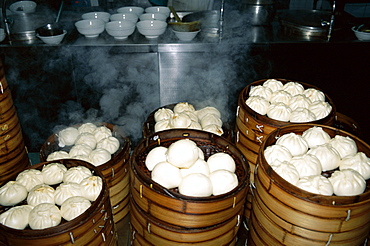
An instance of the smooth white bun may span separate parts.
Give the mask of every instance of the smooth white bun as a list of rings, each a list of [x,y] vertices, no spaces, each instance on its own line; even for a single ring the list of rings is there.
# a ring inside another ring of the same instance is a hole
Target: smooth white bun
[[[85,123],[78,127],[79,134],[86,133],[84,132],[92,133],[96,130],[97,126],[94,124],[90,122],[86,123]]]
[[[219,195],[226,193],[232,190],[236,187],[238,186],[238,180],[236,174],[227,170],[223,169],[220,169],[210,173],[209,177],[211,181],[213,189],[213,190],[212,194],[216,196]]]
[[[184,111],[195,111],[195,109],[193,105],[188,103],[189,102],[182,102],[178,103],[174,106],[173,111],[175,113],[182,113]]]
[[[292,97],[290,101],[289,106],[293,111],[298,108],[308,108],[311,103],[310,99],[308,98],[303,94],[297,94]]]
[[[212,124],[205,126],[203,129],[203,131],[209,132],[217,135],[220,136],[224,133],[223,129],[219,125],[213,124]]]
[[[208,107],[205,107],[201,109],[196,111],[196,114],[199,120],[201,120],[205,115],[209,114],[213,114],[220,118],[221,118],[221,114],[219,110],[217,108],[210,106],[206,106]]]
[[[28,192],[25,186],[15,181],[8,181],[7,183],[0,188],[0,205],[5,206],[12,206],[17,204],[27,198]]]
[[[276,144],[279,145],[286,147],[293,156],[296,156],[304,154],[308,151],[308,144],[304,138],[300,135],[293,132],[291,132],[283,135],[279,138],[277,139]]]
[[[92,150],[93,149],[95,148],[97,143],[97,139],[96,139],[94,134],[86,132],[84,133],[79,134],[75,142],[75,145],[80,145],[84,144],[89,146]]]
[[[191,123],[192,122],[190,118],[187,114],[183,113],[176,113],[170,118],[169,123],[170,127],[173,128],[188,128]]]
[[[68,127],[64,129],[60,131],[59,130],[58,136],[59,144],[58,142],[59,147],[70,146],[74,144],[76,139],[79,134],[79,132],[77,128],[73,127]]]
[[[325,100],[325,94],[321,91],[314,88],[307,88],[303,93],[304,95],[310,99],[312,103],[317,101],[321,101],[324,102]]]
[[[170,123],[169,120],[164,120],[156,122],[154,128],[155,132],[157,132],[165,130],[171,129]]]
[[[223,124],[221,119],[217,116],[213,114],[208,114],[206,115],[201,119],[200,123],[203,128],[207,127],[206,126],[214,124],[220,127],[222,127],[222,123]]]
[[[279,90],[281,90],[283,87],[283,83],[281,81],[274,79],[267,79],[263,84],[263,86],[270,88],[273,92]]]
[[[167,148],[162,146],[158,146],[149,151],[149,152],[146,157],[145,162],[145,164],[148,170],[151,171],[154,167],[154,166],[160,162],[166,161],[167,159],[167,154],[166,156],[167,150]]]
[[[75,156],[79,156],[83,155],[88,156],[91,152],[94,149],[89,146],[89,145],[82,143],[83,144],[79,144],[75,145],[70,149],[69,154],[71,158],[74,158]],[[94,138],[94,142],[95,140],[95,139],[93,135],[90,135]]]
[[[297,82],[292,82],[293,81],[289,82],[286,82],[288,83],[284,84],[282,89],[287,92],[291,95],[294,96],[303,93],[305,89],[304,89],[303,85]]]
[[[166,162],[161,162],[156,165],[153,169],[151,173],[151,176],[152,180],[156,182],[166,188],[169,189],[178,187],[182,179],[181,173],[179,168],[174,166],[168,162],[164,161]]]
[[[228,154],[227,153],[219,152],[210,156],[207,161],[209,168],[209,169],[211,173],[215,171],[220,169],[224,169],[229,171],[231,172],[235,172],[236,166],[234,159]]]
[[[104,126],[100,126],[93,132],[93,136],[94,135],[97,142],[98,142],[103,139],[107,137],[108,137],[112,136],[112,132],[111,131],[108,127]]]
[[[61,151],[55,151],[48,155],[47,157],[47,161],[52,161],[60,159],[66,159],[70,158],[69,153],[65,151],[59,150]]]
[[[81,196],[82,196],[90,200],[91,201],[95,201],[100,194],[103,186],[103,182],[101,177],[97,176],[94,175],[94,176],[87,177],[85,178],[79,183],[81,187]]]
[[[320,145],[310,149],[307,153],[315,156],[319,159],[322,166],[322,171],[326,171],[335,169],[339,167],[340,161],[340,156],[338,152],[328,143],[326,144]]]
[[[189,139],[182,139],[173,143],[168,147],[167,154],[167,161],[173,165],[179,168],[190,168],[195,162],[198,158],[199,156],[199,152],[198,147],[195,142]]]
[[[355,196],[361,194],[365,191],[366,187],[366,182],[362,176],[361,174],[360,174],[356,171],[352,169],[343,169],[345,170],[336,171],[333,173],[329,179],[333,186],[334,190],[334,194],[338,196]]]
[[[54,188],[50,186],[45,184],[35,186],[28,194],[27,199],[27,204],[28,204],[32,206],[37,206],[38,204],[45,203],[50,203],[54,204],[55,202],[54,192],[55,192]]]
[[[179,193],[183,195],[197,197],[204,197],[211,196],[213,191],[213,189],[211,181],[209,177],[203,174],[199,173],[191,173],[183,178],[179,185],[178,190],[179,188]]]
[[[1,214],[0,215],[0,223],[8,227],[15,229],[21,230],[25,229],[28,225],[28,219],[30,212],[33,208],[33,206],[29,205],[22,205],[18,206],[12,207],[10,209]]]
[[[332,110],[332,106],[327,102],[317,101],[311,104],[308,109],[313,113],[315,114],[317,120],[323,119],[324,118],[329,115]]]
[[[110,152],[109,152],[105,149],[99,148],[95,148],[97,149],[92,150],[89,155],[89,158],[91,162],[94,166],[99,166],[109,161],[112,157]]]
[[[87,167],[83,166],[75,166],[77,167],[72,167],[70,168],[64,173],[63,182],[71,182],[80,183],[84,178],[92,176],[92,172]]]
[[[54,194],[54,200],[55,204],[59,205],[59,206],[67,199],[74,196],[81,196],[81,185],[76,183],[68,182],[70,183],[62,183],[57,187],[56,188]]]
[[[322,171],[322,167],[320,161],[317,157],[310,154],[304,154],[302,155],[293,157],[290,161],[290,163],[294,165],[296,168],[299,174],[300,178],[307,176],[320,175]]]
[[[31,211],[29,215],[29,226],[33,229],[43,229],[59,225],[62,219],[60,210],[59,209],[55,204],[51,203],[43,203],[34,207]]]
[[[281,162],[285,161],[289,161],[288,162],[292,159],[292,155],[289,150],[285,147],[284,146],[275,144],[276,145],[272,145],[265,148],[264,152],[264,156],[268,164],[270,164],[270,165],[277,160]]]
[[[16,181],[25,186],[28,192],[29,191],[35,186],[44,183],[44,179],[41,171],[36,169],[26,169],[18,174],[16,178]]]
[[[205,158],[203,151],[201,148],[197,147],[198,149],[199,154],[199,158],[204,160]]]
[[[338,169],[342,170],[347,169],[351,169],[355,170],[361,174],[365,180],[369,179],[370,177],[370,158],[366,156],[366,154],[362,152],[357,152],[356,154],[352,155],[348,155],[342,159]]]
[[[190,129],[202,130],[202,127],[199,122],[195,121],[191,121],[190,125],[187,127]]]
[[[272,94],[273,93],[271,89],[265,86],[262,85],[252,86],[249,92],[249,96],[257,96],[265,98],[268,101],[270,101]]]
[[[337,150],[341,158],[343,158],[347,156],[348,155],[352,155],[356,154],[358,150],[357,147],[356,143],[353,139],[348,136],[346,136],[336,135],[335,137],[331,139],[330,143],[334,149],[335,148]]]
[[[267,108],[267,113],[266,113],[269,118],[280,121],[288,122],[290,118],[290,115],[292,111],[289,106],[281,102],[276,102],[278,103],[271,103],[268,109]]]
[[[295,186],[298,181],[300,176],[295,166],[289,162],[287,161],[279,162],[281,161],[276,161],[271,164],[272,169],[284,179]]]
[[[154,114],[154,118],[155,122],[158,122],[164,120],[168,120],[172,117],[174,113],[171,109],[165,108],[161,108],[157,110]]]
[[[310,128],[309,128],[303,132],[302,136],[307,142],[310,148],[316,147],[316,146],[328,143],[331,139],[330,135],[326,132],[324,131],[322,127],[314,126]]]
[[[87,198],[80,196],[75,196],[69,198],[62,204],[60,209],[61,213],[61,215],[65,220],[69,221],[74,219],[85,212],[91,205],[91,203]]]
[[[274,92],[273,93],[271,97],[270,102],[271,104],[276,103],[284,103],[285,105],[289,105],[290,101],[292,97],[292,95],[287,92],[283,90],[279,90]]]
[[[181,175],[183,178],[188,175],[194,173],[199,173],[203,174],[209,177],[210,171],[209,167],[207,163],[204,159],[200,159],[200,158],[189,168],[184,168],[180,169]]]
[[[292,111],[290,116],[289,121],[293,123],[298,123],[311,122],[316,120],[316,116],[308,109],[299,107]]]
[[[43,179],[44,183],[50,185],[54,185],[62,182],[63,180],[64,174],[67,170],[67,169],[63,164],[59,163],[50,163],[48,164],[43,166],[42,171]]]
[[[267,113],[267,111],[270,106],[270,102],[263,97],[259,96],[249,96],[245,102],[251,109],[258,113],[262,115],[266,115]]]
[[[300,188],[304,190],[312,193],[317,194],[328,196],[332,196],[334,191],[331,182],[325,177],[321,175],[313,175],[311,176],[307,176],[303,177],[298,181],[296,185]]]

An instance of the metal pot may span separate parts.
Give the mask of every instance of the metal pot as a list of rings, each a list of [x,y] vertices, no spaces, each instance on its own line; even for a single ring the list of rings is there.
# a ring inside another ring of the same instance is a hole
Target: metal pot
[[[275,16],[276,11],[274,5],[273,0],[247,0],[245,5],[244,6],[244,12],[248,19],[251,25],[269,25],[272,21]]]
[[[214,10],[206,10],[208,11],[204,11],[194,12],[190,14],[184,16],[182,19],[183,22],[187,22],[200,21],[201,25],[201,33],[204,35],[212,37],[214,36],[218,36],[219,27],[220,15],[220,11]]]

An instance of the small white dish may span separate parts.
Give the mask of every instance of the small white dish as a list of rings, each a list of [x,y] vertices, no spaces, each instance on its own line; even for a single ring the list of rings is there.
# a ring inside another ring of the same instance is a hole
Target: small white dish
[[[146,37],[146,38],[151,39],[157,38],[165,32],[167,27],[167,23],[165,21],[153,20],[146,20],[142,21],[139,21],[136,25],[139,32],[140,33]]]
[[[110,18],[111,15],[107,12],[90,12],[82,14],[81,18],[84,19],[100,19],[104,21],[104,22],[108,22]]]
[[[169,17],[171,12],[169,8],[164,6],[150,6],[152,7],[147,7],[145,10],[146,13],[159,13],[164,14],[167,18]]]
[[[108,34],[114,37],[115,39],[120,40],[126,39],[134,32],[136,27],[135,24],[135,23],[128,21],[112,21],[107,23],[106,22],[105,28]]]
[[[105,29],[105,23],[103,20],[99,19],[90,19],[88,20],[81,20],[76,22],[75,25],[79,33],[83,35],[88,38],[94,38],[99,36]]]
[[[353,31],[358,40],[363,41],[369,41],[370,39],[370,32],[364,32],[358,31],[358,27],[357,26],[353,26],[355,27],[352,27],[352,31]]]
[[[144,8],[135,6],[126,6],[124,7],[118,8],[117,11],[119,13],[133,13],[137,15],[138,16],[139,16],[144,13]]]
[[[140,16],[139,18],[141,21],[146,20],[156,20],[165,21],[167,20],[167,16],[163,14],[159,13],[145,13],[141,15]]]
[[[110,16],[110,20],[113,21],[130,21],[134,23],[136,23],[138,20],[138,16],[134,13],[115,13],[117,14],[113,14]]]
[[[38,34],[36,34],[36,37],[40,38],[45,44],[60,44],[67,33],[67,31],[65,30],[63,30],[63,34],[52,36],[41,36]]]
[[[175,34],[179,40],[184,41],[192,41],[197,35],[201,30],[190,32],[184,32],[176,31],[172,29],[172,30]]]

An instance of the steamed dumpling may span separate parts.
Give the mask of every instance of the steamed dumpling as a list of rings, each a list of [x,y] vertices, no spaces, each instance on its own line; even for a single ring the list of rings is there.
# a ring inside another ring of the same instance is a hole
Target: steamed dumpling
[[[110,136],[110,137],[105,138],[99,141],[97,144],[96,148],[99,149],[103,149],[107,150],[110,154],[114,154],[119,148],[120,144],[119,140],[115,137],[114,136]]]
[[[64,173],[68,170],[67,169],[63,164],[59,163],[50,163],[44,166],[43,166],[42,170],[43,180],[45,184],[50,185],[54,185],[62,182],[64,177]]]
[[[261,85],[256,85],[258,86],[251,87],[250,91],[249,92],[249,96],[257,96],[262,97],[268,101],[270,101],[272,94],[273,93],[271,89],[265,86]]]
[[[59,147],[70,146],[74,144],[77,137],[78,137],[79,133],[78,129],[74,127],[68,127],[62,130],[58,133],[58,137],[59,143],[58,142]]]
[[[69,152],[70,157],[73,158],[76,156],[80,156],[83,155],[88,156],[91,152],[94,149],[90,147],[92,146],[82,143],[83,144],[78,144],[73,146]],[[91,135],[94,139],[95,140],[94,136],[92,135]]]
[[[29,217],[29,226],[33,229],[43,229],[59,225],[61,222],[62,216],[61,218],[61,213],[59,209],[55,204],[51,203],[41,203],[33,208],[30,212]]]
[[[364,178],[366,180],[370,178],[370,158],[366,156],[366,154],[362,152],[357,152],[356,154],[352,155],[348,155],[341,160],[339,167],[340,170],[348,169],[352,169],[355,170],[361,174]]]
[[[188,127],[191,123],[192,122],[190,118],[187,114],[183,113],[176,113],[169,119],[169,123],[172,129],[173,128],[188,128]]]
[[[61,150],[59,151],[55,151],[48,155],[47,157],[47,161],[52,161],[60,159],[66,159],[70,158],[69,153],[65,151]]]
[[[276,161],[271,164],[272,169],[284,179],[290,183],[294,185],[296,185],[299,179],[299,174],[295,166],[289,162],[287,161],[279,162],[281,161]]]
[[[167,108],[161,108],[157,110],[154,114],[155,123],[156,122],[158,122],[164,120],[169,120],[173,115],[174,114],[172,110]]]
[[[54,198],[55,204],[59,205],[59,206],[63,204],[64,201],[71,197],[76,196],[81,196],[81,185],[76,183],[69,182],[67,183],[62,183],[57,187],[56,188],[54,194]]]
[[[316,116],[308,109],[299,107],[292,111],[290,116],[289,121],[293,123],[298,123],[311,122],[316,120]]]
[[[5,206],[12,206],[17,204],[24,200],[27,196],[28,194],[27,190],[25,186],[16,181],[8,181],[7,183],[0,188],[0,205]]]
[[[276,144],[274,145],[268,146],[264,151],[264,156],[268,164],[270,164],[270,165],[277,160],[278,161],[282,162],[284,161],[288,161],[288,162],[292,159],[292,155],[289,150],[285,147],[281,145]]]
[[[151,173],[151,176],[152,180],[156,182],[166,188],[169,189],[178,187],[182,179],[181,173],[179,168],[165,161],[166,162],[161,162],[156,165],[153,169]]]
[[[187,127],[190,129],[203,130],[205,129],[202,129],[202,127],[199,122],[195,121],[191,121],[190,125]]]
[[[169,120],[165,120],[167,119],[156,122],[154,128],[155,132],[159,132],[160,131],[171,129],[171,126]]]
[[[309,128],[303,132],[302,137],[307,141],[309,148],[313,148],[319,145],[326,144],[327,142],[328,144],[331,139],[330,135],[326,132],[324,131],[322,127],[314,126],[310,128]]]
[[[84,132],[86,133],[82,133],[79,135],[78,136],[75,142],[75,147],[76,145],[80,145],[84,144],[87,145],[92,149],[94,149],[95,148],[97,143],[97,139],[96,139],[94,134],[92,133]]]
[[[98,142],[103,139],[107,137],[108,137],[112,136],[112,132],[111,131],[108,127],[104,126],[100,126],[93,132],[93,136],[94,135],[97,142]]]
[[[267,113],[267,111],[270,106],[270,102],[266,99],[264,97],[258,96],[249,96],[245,103],[253,110],[258,113],[262,115],[266,115]]]
[[[85,133],[85,132],[89,133],[93,133],[96,129],[98,127],[94,124],[90,122],[82,124],[80,127],[78,127],[79,134]]]
[[[83,166],[75,166],[77,167],[72,167],[70,168],[64,173],[63,182],[71,182],[80,183],[84,178],[92,176],[92,172],[87,167]]]
[[[283,83],[281,81],[274,79],[267,79],[264,83],[263,81],[263,86],[267,87],[273,91],[273,92],[279,90],[283,89]]]
[[[199,158],[190,168],[184,168],[180,169],[181,175],[183,178],[188,175],[194,173],[200,173],[206,175],[204,176],[209,176],[210,172],[210,170],[207,162],[203,159]]]
[[[16,178],[16,181],[25,186],[27,190],[28,191],[30,191],[34,186],[45,183],[44,182],[44,179],[42,174],[41,171],[34,169],[26,169],[18,174]]]
[[[60,211],[61,211],[61,215],[64,219],[68,221],[72,220],[77,217],[83,213],[91,206],[91,202],[86,198],[81,196],[75,196],[69,198],[65,200],[61,206]]]
[[[155,165],[161,162],[166,161],[167,157],[166,152],[167,154],[167,148],[162,146],[158,146],[149,151],[149,152],[145,160],[146,168],[151,172]]]
[[[337,150],[341,158],[343,158],[347,156],[348,155],[353,155],[357,153],[357,146],[355,141],[351,138],[347,136],[336,135],[335,137],[331,139],[330,143],[333,147],[333,148]]]
[[[218,125],[214,124],[211,124],[206,126],[201,130],[215,134],[219,136],[221,136],[224,132],[222,128]]]
[[[334,194],[338,196],[355,196],[361,194],[365,191],[366,186],[366,182],[362,176],[361,174],[360,174],[356,171],[352,169],[343,169],[345,170],[336,171],[333,173],[329,179],[333,186],[334,190]]]
[[[322,171],[322,167],[320,161],[316,156],[309,154],[304,154],[302,155],[293,157],[290,161],[290,163],[294,165],[296,168],[299,174],[300,178],[307,176],[320,175]]]
[[[227,153],[219,152],[210,156],[207,161],[209,167],[210,173],[220,169],[224,169],[229,171],[231,172],[235,172],[236,166],[234,159],[228,154]]]
[[[290,115],[292,111],[289,106],[281,102],[276,102],[278,103],[271,103],[268,109],[267,110],[267,116],[272,119],[281,121],[288,122],[290,118]]]
[[[94,176],[87,177],[83,179],[80,183],[81,191],[81,195],[91,201],[95,201],[100,194],[103,186],[103,182],[101,177],[97,176],[94,175]]]
[[[323,119],[324,118],[329,115],[332,110],[332,106],[327,102],[317,101],[311,104],[308,109],[313,113],[315,114],[317,120]]]
[[[99,166],[111,160],[111,153],[106,150],[106,149],[97,148],[90,152],[89,157],[91,163],[95,166]]]
[[[325,100],[325,94],[321,91],[314,88],[307,88],[303,93],[305,96],[311,100],[311,102],[321,101],[324,102]]]
[[[292,95],[287,92],[283,90],[279,90],[274,92],[273,93],[271,97],[270,102],[271,103],[284,103],[285,105],[289,105],[290,101],[292,97]]]
[[[196,110],[196,114],[199,120],[201,120],[205,115],[210,114],[216,115],[219,118],[221,118],[221,114],[219,110],[218,109],[214,107],[208,106],[209,107],[205,107],[197,111]]]
[[[189,139],[182,139],[173,143],[168,147],[167,156],[167,161],[173,165],[179,168],[190,168],[195,162],[198,158],[199,156],[199,152],[198,147],[195,142]]]
[[[28,219],[30,212],[33,208],[33,206],[29,205],[19,205],[21,206],[16,206],[11,208],[0,215],[0,223],[8,227],[15,229],[21,230],[25,229],[28,225]]]
[[[300,135],[296,134],[293,132],[282,135],[279,139],[277,139],[276,143],[277,145],[281,145],[287,148],[293,156],[296,156],[301,155],[307,152],[308,150],[308,144],[304,138]]]
[[[45,203],[50,203],[54,204],[55,201],[54,194],[55,191],[53,187],[50,186],[45,184],[41,184],[34,187],[28,194],[27,199],[27,203],[32,206],[37,206],[38,204]]]
[[[334,191],[333,187],[330,181],[325,177],[321,175],[314,175],[310,176],[307,176],[303,177],[298,181],[296,185],[300,188],[306,191],[316,194],[324,195],[328,196],[332,196]]]
[[[298,108],[304,108],[308,109],[308,108],[311,103],[310,99],[308,98],[303,94],[300,94],[293,96],[290,101],[289,104],[290,107],[293,111]]]
[[[307,153],[315,156],[319,159],[322,166],[322,171],[326,171],[335,169],[339,167],[340,161],[340,156],[338,152],[328,143],[326,144],[320,145],[310,149]]]
[[[291,95],[294,96],[300,94],[302,94],[304,92],[304,88],[303,85],[297,82],[294,82],[290,81],[292,82],[287,82],[287,83],[283,85],[283,90],[287,92]]]
[[[179,193],[187,196],[200,197],[204,197],[211,196],[213,191],[213,188],[212,183],[209,177],[203,174],[199,173],[193,173],[184,177],[181,181],[178,188],[179,189]]]
[[[209,125],[215,124],[216,125],[220,127],[222,127],[222,120],[217,116],[213,114],[208,114],[204,116],[200,121],[200,123],[203,128]]]
[[[236,187],[238,186],[238,180],[236,174],[227,170],[223,169],[220,169],[210,173],[209,177],[211,181],[213,189],[213,195],[217,196],[228,192],[232,190]]]
[[[185,111],[195,111],[195,109],[193,105],[186,102],[179,102],[181,103],[177,103],[174,107],[173,111],[175,112],[173,113],[181,113]]]

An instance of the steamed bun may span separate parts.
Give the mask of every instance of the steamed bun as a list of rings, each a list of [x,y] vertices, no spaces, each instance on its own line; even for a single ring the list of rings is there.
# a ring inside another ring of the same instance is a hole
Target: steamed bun
[[[189,139],[182,139],[173,143],[168,147],[167,156],[167,161],[173,165],[179,168],[190,168],[195,162],[198,159],[199,155],[199,151],[197,146],[195,142],[194,142]]]
[[[179,188],[179,193],[184,195],[196,197],[204,197],[211,196],[213,191],[213,188],[212,183],[209,177],[203,174],[199,173],[193,173],[184,177],[179,185],[178,190]]]

